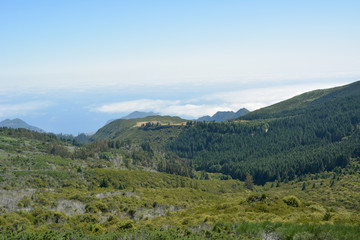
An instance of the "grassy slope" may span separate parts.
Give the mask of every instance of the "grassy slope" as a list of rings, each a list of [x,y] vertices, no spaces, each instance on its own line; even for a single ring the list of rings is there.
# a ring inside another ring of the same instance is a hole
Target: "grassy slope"
[[[316,90],[312,91],[296,96],[292,98],[270,106],[252,112],[241,118],[247,119],[266,118],[270,118],[282,116],[291,114],[294,110],[298,110],[305,109],[309,106],[311,106],[334,100],[338,98],[347,97],[354,95],[358,95],[360,91],[360,81],[343,86],[334,88],[320,90]]]
[[[112,122],[103,127],[96,132],[92,137],[93,140],[100,140],[104,139],[119,140],[123,141],[130,140],[134,142],[141,143],[147,141],[158,146],[163,144],[170,139],[177,137],[181,130],[182,126],[186,124],[186,120],[182,119],[178,117],[162,116],[151,116],[143,118],[125,120],[127,119],[119,119]],[[147,123],[159,123],[160,126],[158,128],[146,129],[140,126]]]

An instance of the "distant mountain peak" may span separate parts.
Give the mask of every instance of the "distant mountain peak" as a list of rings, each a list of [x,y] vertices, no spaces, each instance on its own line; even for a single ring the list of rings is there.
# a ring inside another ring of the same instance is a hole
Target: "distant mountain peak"
[[[216,112],[213,116],[204,116],[196,120],[199,121],[218,121],[216,122],[225,121],[237,118],[246,114],[250,111],[244,108],[242,108],[237,111],[238,112],[230,111],[220,111]]]
[[[143,112],[139,111],[135,111],[121,118],[124,119],[128,119],[143,118],[149,116],[159,115],[158,113],[150,112]]]
[[[39,132],[46,132],[38,127],[32,126],[28,124],[24,121],[18,118],[14,118],[16,119],[7,119],[1,122],[0,123],[0,127],[17,128],[23,128],[34,131]]]

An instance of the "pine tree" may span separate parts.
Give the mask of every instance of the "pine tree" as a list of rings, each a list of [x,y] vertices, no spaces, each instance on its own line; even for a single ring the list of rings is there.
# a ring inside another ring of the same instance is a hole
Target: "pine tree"
[[[304,182],[302,186],[302,191],[306,189],[306,183]]]
[[[247,173],[245,181],[245,187],[251,190],[253,189],[254,185],[253,177],[248,173]]]
[[[107,180],[104,178],[103,178],[100,184],[101,189],[102,188],[105,188],[109,186],[107,185],[109,185]]]

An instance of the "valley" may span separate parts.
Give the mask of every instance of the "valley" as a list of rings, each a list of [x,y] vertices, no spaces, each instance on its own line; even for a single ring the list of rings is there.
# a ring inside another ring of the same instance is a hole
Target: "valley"
[[[119,119],[110,122],[82,143],[69,138],[24,129],[0,128],[0,235],[5,239],[307,239],[360,239],[360,81],[337,88],[309,92],[271,106],[222,122],[191,121],[169,116],[147,116],[143,118]]]

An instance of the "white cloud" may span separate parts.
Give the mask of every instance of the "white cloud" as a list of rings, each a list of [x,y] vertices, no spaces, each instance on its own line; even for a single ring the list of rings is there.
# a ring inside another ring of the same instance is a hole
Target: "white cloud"
[[[98,107],[91,109],[94,111],[106,113],[126,113],[134,111],[152,111],[157,112],[163,115],[174,115],[186,117],[190,117],[197,118],[206,115],[211,115],[218,111],[228,111],[232,109],[222,104],[192,104],[178,100],[173,101],[169,100],[161,100],[143,99],[139,99],[141,100],[127,101],[108,104]]]
[[[51,105],[51,103],[47,102],[36,101],[32,101],[30,102],[21,103],[15,104],[0,104],[0,117],[7,117],[20,116],[28,114],[33,112],[33,111],[45,108]]]
[[[237,91],[223,92],[210,95],[204,97],[203,100],[210,101],[214,101],[221,102],[226,105],[232,109],[238,109],[244,107],[252,111],[257,109],[271,105],[290,98],[303,93],[314,90],[319,89],[329,88],[337,86],[344,85],[344,83],[325,82],[321,83],[315,82],[314,83],[298,84],[275,86],[263,87]]]
[[[167,106],[164,110],[165,113],[169,115],[175,115],[186,116],[196,118],[206,115],[212,115],[218,111],[229,111],[234,110],[226,106],[218,104],[202,104],[198,105],[192,104],[184,104],[180,105],[173,105]]]
[[[141,100],[128,101],[113,103],[105,105],[104,105],[95,109],[96,111],[108,113],[119,113],[135,111],[135,110],[142,111],[158,111],[158,110],[170,105],[175,105],[180,103],[177,101],[158,100],[144,99],[139,99]]]
[[[197,118],[206,115],[212,115],[219,111],[236,111],[242,108],[246,108],[251,111],[274,104],[305,92],[317,89],[322,89],[345,84],[343,83],[313,83],[273,86],[253,88],[239,91],[230,91],[200,96],[199,98],[186,100],[168,100],[146,99],[142,99],[130,101],[117,102],[103,105],[99,107],[92,108],[93,111],[107,113],[123,113],[125,114],[134,111],[153,111],[165,115],[173,115],[191,118]]]

